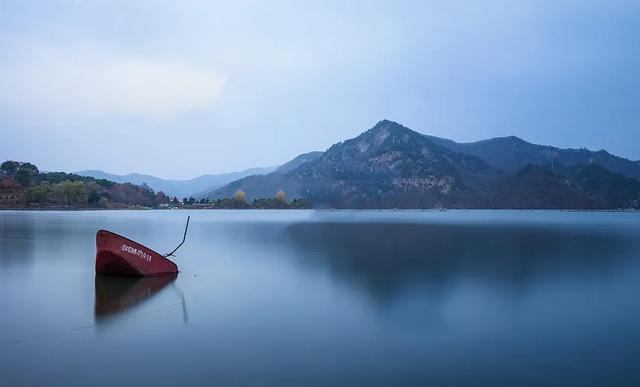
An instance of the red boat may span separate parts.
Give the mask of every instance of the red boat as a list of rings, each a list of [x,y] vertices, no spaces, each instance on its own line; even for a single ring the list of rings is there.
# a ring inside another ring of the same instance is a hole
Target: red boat
[[[171,256],[185,242],[189,219],[188,218],[182,243],[170,253],[162,255],[147,247],[118,234],[104,230],[99,230],[96,235],[96,245],[97,249],[96,258],[96,273],[106,275],[139,276],[149,276],[171,274],[178,273],[178,266],[166,257]]]

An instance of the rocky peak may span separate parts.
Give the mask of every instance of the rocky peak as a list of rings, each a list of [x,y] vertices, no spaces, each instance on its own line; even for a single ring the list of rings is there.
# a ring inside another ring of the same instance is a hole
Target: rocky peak
[[[389,143],[390,142],[395,144],[404,143],[409,143],[413,139],[422,140],[422,135],[395,122],[386,119],[378,122],[375,126],[359,135],[359,136],[351,140],[360,153],[364,153],[373,149],[377,149],[385,143]]]
[[[363,133],[363,135],[372,134],[376,136],[380,136],[384,135],[387,136],[391,134],[398,135],[409,133],[417,133],[410,129],[405,127],[400,124],[393,121],[387,120],[385,119],[378,122],[375,126]]]

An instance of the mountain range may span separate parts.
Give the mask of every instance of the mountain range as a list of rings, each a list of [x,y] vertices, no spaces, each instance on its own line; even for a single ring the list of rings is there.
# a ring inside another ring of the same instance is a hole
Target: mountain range
[[[314,152],[300,156],[269,174],[246,176],[202,195],[212,199],[232,196],[238,190],[244,191],[248,198],[271,197],[279,190],[284,190],[289,198],[305,198],[321,208],[507,208],[530,209],[615,209],[640,207],[640,163],[613,155],[603,150],[594,152],[586,149],[563,149],[550,146],[533,144],[514,136],[497,138],[469,143],[458,143],[448,139],[425,135],[388,120],[384,120],[356,137],[336,144],[323,152]]]
[[[109,180],[118,183],[146,184],[156,192],[161,191],[172,197],[175,196],[179,198],[194,196],[200,196],[224,185],[241,178],[252,175],[266,174],[275,171],[278,167],[269,167],[267,168],[253,168],[238,172],[225,173],[214,175],[202,175],[193,179],[179,180],[164,179],[155,176],[135,173],[120,175],[108,173],[101,170],[86,170],[75,172],[77,175]]]
[[[219,188],[227,184],[247,176],[260,175],[267,174],[276,171],[283,173],[288,172],[307,162],[311,161],[320,156],[323,152],[315,151],[302,154],[279,166],[269,167],[256,167],[237,172],[233,172],[213,175],[213,174],[202,175],[193,179],[177,180],[165,179],[150,175],[135,173],[121,175],[108,173],[101,170],[86,170],[75,172],[76,175],[108,180],[118,183],[130,183],[139,185],[146,184],[156,192],[161,191],[172,197],[175,196],[180,198],[193,196],[199,198],[206,197]]]

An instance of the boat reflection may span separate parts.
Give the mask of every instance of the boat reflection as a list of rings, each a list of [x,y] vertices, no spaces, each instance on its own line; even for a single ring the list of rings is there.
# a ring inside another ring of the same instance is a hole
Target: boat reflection
[[[147,301],[168,285],[174,282],[177,277],[177,273],[160,276],[136,277],[126,277],[106,276],[96,275],[95,280],[95,317],[96,321],[105,320],[116,316]]]

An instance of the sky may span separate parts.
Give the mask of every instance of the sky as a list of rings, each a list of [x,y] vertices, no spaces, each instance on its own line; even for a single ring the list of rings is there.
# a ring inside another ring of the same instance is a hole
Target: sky
[[[324,149],[368,129],[381,119],[391,119],[420,132],[464,142],[512,134],[536,143],[566,147],[600,149],[635,160],[640,159],[640,1],[511,1],[278,1],[118,1],[18,1],[0,0],[0,158],[33,162],[44,170],[73,171],[98,168],[113,173],[141,172],[167,178],[184,178],[280,164],[304,152]]]

